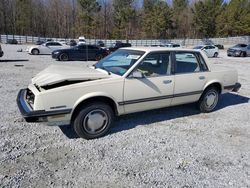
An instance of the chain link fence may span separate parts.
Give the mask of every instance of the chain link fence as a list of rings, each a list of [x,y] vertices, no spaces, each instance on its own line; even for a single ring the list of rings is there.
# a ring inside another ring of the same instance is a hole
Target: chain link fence
[[[250,42],[250,36],[238,36],[236,37],[219,38],[199,39],[174,39],[160,40],[162,39],[156,40],[139,40],[141,39],[135,40],[122,40],[118,39],[116,40],[96,39],[86,39],[86,43],[89,44],[97,44],[98,41],[103,41],[106,46],[110,46],[111,45],[117,41],[126,42],[128,42],[132,44],[132,46],[146,46],[159,45],[163,45],[171,42],[180,44],[183,46],[191,46],[198,45],[206,43],[220,44],[227,45],[233,45],[239,43],[244,43],[249,44]],[[66,42],[70,41],[70,39],[60,38],[54,38],[38,37],[30,36],[10,35],[0,35],[0,43],[6,43],[10,39],[15,39],[17,40],[19,44],[23,44],[36,43],[36,41],[45,41],[50,40],[62,42]]]

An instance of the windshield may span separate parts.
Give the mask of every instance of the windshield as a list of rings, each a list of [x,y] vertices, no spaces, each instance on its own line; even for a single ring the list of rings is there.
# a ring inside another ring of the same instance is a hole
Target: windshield
[[[238,44],[234,46],[232,47],[234,48],[243,48],[247,46],[246,44]]]
[[[204,47],[202,46],[197,46],[192,49],[200,49]]]
[[[105,58],[100,61],[96,64],[95,63],[95,68],[98,68],[106,70],[109,72],[116,74],[121,76],[125,74],[130,67],[146,52],[131,50],[119,49]]]

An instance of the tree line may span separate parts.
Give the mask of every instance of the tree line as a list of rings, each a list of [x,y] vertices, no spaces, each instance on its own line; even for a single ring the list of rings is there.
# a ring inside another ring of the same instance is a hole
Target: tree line
[[[87,38],[118,39],[158,39],[181,38],[195,38],[222,37],[242,35],[250,35],[250,0],[232,0],[226,4],[223,0],[174,0],[169,5],[166,1],[160,0],[0,0],[0,34],[7,34],[25,35],[68,38],[75,38],[83,35]]]

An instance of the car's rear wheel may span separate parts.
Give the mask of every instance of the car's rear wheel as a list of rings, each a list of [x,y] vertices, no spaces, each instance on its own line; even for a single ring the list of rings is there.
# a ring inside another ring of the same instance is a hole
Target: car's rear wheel
[[[64,61],[68,61],[69,59],[68,55],[65,53],[64,53],[59,56],[59,60]]]
[[[79,137],[87,139],[92,139],[100,137],[106,134],[109,130],[113,123],[114,119],[114,113],[111,107],[108,105],[104,103],[98,102],[94,102],[96,103],[91,103],[85,107],[80,110],[79,111],[75,117],[73,121],[73,126],[75,131],[78,135]]]
[[[218,53],[216,51],[214,54],[214,57],[218,57]]]
[[[100,54],[97,54],[95,58],[96,61],[98,61],[102,59],[104,57]]]
[[[214,87],[210,87],[206,89],[203,93],[201,97],[198,102],[198,107],[201,112],[207,113],[213,111],[216,107],[218,103],[219,97],[219,93],[218,89],[217,89]]]
[[[31,51],[32,55],[39,55],[40,51],[38,49],[34,49]]]

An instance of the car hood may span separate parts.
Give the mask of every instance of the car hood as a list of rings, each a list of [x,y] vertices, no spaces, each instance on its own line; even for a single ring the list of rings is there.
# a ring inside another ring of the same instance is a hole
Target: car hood
[[[102,72],[95,69],[89,67],[85,67],[75,66],[76,67],[65,65],[52,65],[47,68],[36,75],[32,80],[32,84],[34,84],[38,86],[48,86],[64,82],[79,82],[83,81],[100,79],[107,78],[109,77],[108,73]]]

